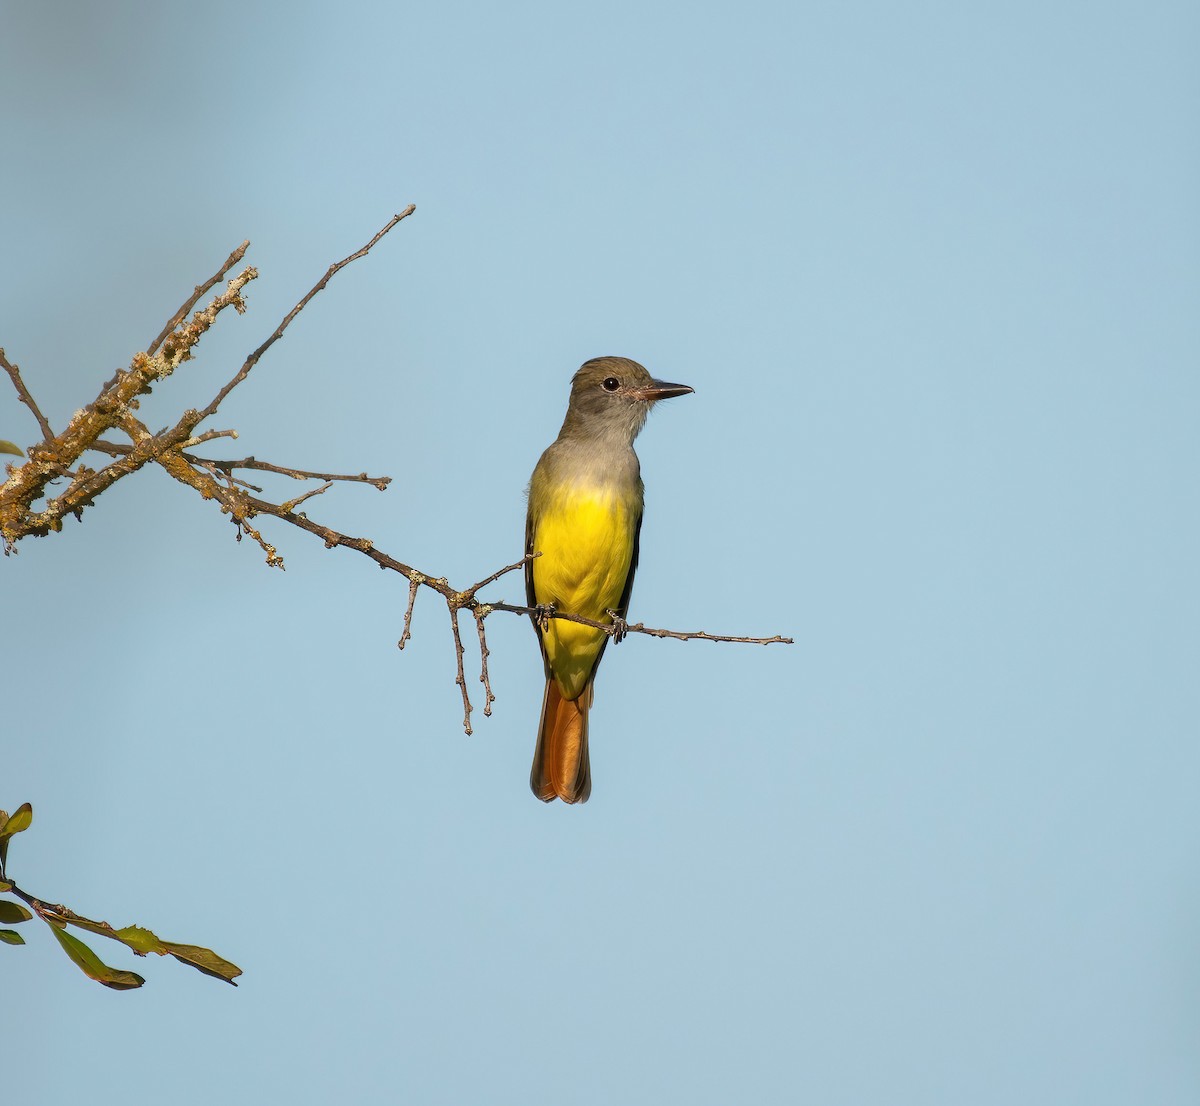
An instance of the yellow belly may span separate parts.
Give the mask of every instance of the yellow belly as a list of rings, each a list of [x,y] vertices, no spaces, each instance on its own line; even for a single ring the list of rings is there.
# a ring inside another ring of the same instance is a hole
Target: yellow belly
[[[618,607],[630,569],[637,521],[632,511],[613,494],[590,490],[550,502],[537,521],[532,548],[542,554],[532,565],[535,598],[539,604],[553,604],[557,610],[608,623],[606,611]],[[606,635],[596,629],[554,618],[542,637],[552,673],[566,698],[575,699],[584,691],[597,655],[606,642]]]

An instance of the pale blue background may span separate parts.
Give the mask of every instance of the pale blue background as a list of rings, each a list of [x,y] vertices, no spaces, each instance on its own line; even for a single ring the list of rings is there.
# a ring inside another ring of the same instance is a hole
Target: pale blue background
[[[215,420],[243,437],[212,452],[397,477],[388,494],[347,486],[310,505],[313,515],[463,585],[520,554],[524,481],[559,426],[571,371],[588,356],[623,353],[697,392],[656,412],[640,444],[649,500],[633,617],[678,628],[795,635],[791,649],[631,640],[606,656],[593,717],[594,800],[581,810],[537,804],[526,787],[541,688],[534,636],[512,616],[490,622],[497,713],[464,738],[445,611],[423,597],[409,650],[397,653],[404,582],[294,530],[271,527],[289,570],[272,572],[215,510],[153,471],[118,487],[78,524],[2,563],[5,680],[1,804],[35,803],[35,828],[12,847],[11,868],[31,889],[88,913],[217,947],[247,971],[238,991],[169,963],[102,951],[150,978],[142,992],[115,994],[86,981],[32,925],[26,949],[0,949],[5,1098],[30,1103],[1050,1103],[1195,1103],[1200,1096],[1200,778],[1196,482],[1200,265],[1199,12],[1187,2],[841,5],[53,3],[5,5],[0,26],[0,338],[59,427],[245,236],[262,276],[188,367],[144,404],[152,427],[207,399],[317,277],[411,201],[419,212],[321,294]],[[33,441],[30,417],[0,388],[0,436]],[[490,594],[518,600],[516,578]]]

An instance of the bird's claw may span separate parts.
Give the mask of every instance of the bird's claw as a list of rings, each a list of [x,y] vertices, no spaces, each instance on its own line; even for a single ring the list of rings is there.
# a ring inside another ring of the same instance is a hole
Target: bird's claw
[[[618,612],[608,609],[605,613],[609,615],[612,621],[612,638],[615,644],[619,644],[626,636],[628,629],[628,623]]]
[[[541,631],[544,633],[548,631],[551,618],[556,610],[554,603],[549,604],[537,604],[534,608],[534,618]]]

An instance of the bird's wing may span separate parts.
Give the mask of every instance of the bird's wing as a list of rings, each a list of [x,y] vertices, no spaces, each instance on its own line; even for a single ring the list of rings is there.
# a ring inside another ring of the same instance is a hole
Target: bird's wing
[[[535,608],[538,604],[534,589],[533,566],[533,560],[528,560],[525,564],[524,572],[525,576],[527,606]],[[549,660],[543,637],[536,616],[531,615],[531,622],[536,635],[543,658],[545,673],[547,680],[552,678]],[[534,552],[534,535],[535,525],[532,509],[527,512],[525,547],[526,556]]]
[[[534,589],[533,560],[527,560],[524,565],[527,605],[531,607],[536,606],[536,599]],[[534,521],[531,509],[527,513],[525,536],[525,552],[527,556],[535,551],[533,547],[534,535]]]
[[[638,565],[640,544],[640,532],[642,524],[642,515],[639,513],[635,526],[630,566],[617,611],[620,616],[624,619],[628,611],[634,579]]]

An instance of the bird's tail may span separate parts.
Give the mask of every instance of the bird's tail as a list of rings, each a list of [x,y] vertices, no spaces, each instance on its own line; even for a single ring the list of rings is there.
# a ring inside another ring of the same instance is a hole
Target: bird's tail
[[[576,700],[564,699],[556,680],[549,678],[547,682],[539,727],[539,733],[530,778],[531,789],[538,798],[547,803],[558,798],[569,804],[587,801],[591,791],[590,768],[588,750],[588,712],[594,691],[590,685]]]

